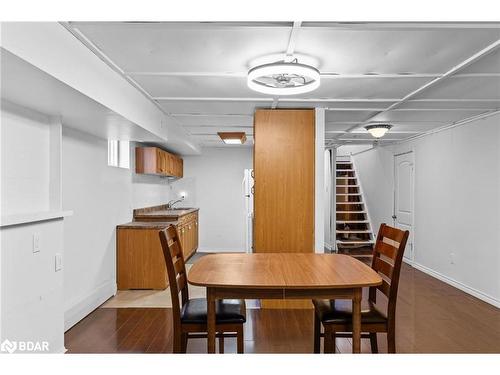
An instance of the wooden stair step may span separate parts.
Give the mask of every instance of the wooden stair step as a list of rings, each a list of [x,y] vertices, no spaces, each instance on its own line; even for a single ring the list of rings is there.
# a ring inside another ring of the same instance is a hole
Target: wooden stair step
[[[343,233],[341,234],[350,233],[371,233],[371,230],[364,230],[350,229],[348,230],[336,230],[336,233]]]
[[[366,223],[366,224],[370,222],[367,220],[336,220],[336,223],[339,224],[344,224],[351,223],[355,224]]]
[[[357,177],[345,176],[336,176],[336,179],[357,179]]]
[[[359,185],[355,184],[357,185],[336,185],[337,189],[338,187],[343,188],[359,188]]]
[[[341,245],[350,244],[372,244],[375,242],[372,240],[355,240],[351,241],[345,240],[336,240],[336,243]]]
[[[336,193],[336,195],[345,196],[360,196],[363,194],[359,193]]]
[[[356,214],[362,213],[366,213],[366,211],[364,210],[359,210],[361,211],[355,210],[357,211],[351,210],[353,211],[336,211],[337,215],[339,213],[358,213]]]

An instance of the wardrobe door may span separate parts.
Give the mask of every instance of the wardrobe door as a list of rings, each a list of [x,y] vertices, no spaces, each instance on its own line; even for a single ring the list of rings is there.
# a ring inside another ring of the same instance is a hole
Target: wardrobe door
[[[315,140],[315,113],[313,109],[297,110],[280,109],[278,110],[256,110],[254,120],[254,166],[255,180],[254,213],[255,217],[254,240],[255,252],[314,252],[314,246]]]

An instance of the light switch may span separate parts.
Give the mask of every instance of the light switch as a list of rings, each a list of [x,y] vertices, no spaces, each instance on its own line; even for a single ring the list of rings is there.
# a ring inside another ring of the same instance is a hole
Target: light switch
[[[40,251],[40,233],[34,233],[33,236],[33,253],[36,253]]]
[[[63,266],[62,254],[58,253],[56,253],[55,256],[55,270],[56,272],[62,270]]]

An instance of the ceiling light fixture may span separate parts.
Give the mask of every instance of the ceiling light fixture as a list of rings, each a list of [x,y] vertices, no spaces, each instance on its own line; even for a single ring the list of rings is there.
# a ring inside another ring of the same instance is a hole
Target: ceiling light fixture
[[[365,129],[375,138],[380,138],[384,136],[392,127],[392,125],[386,124],[371,124],[373,125],[369,125],[365,126]]]
[[[225,144],[244,144],[246,140],[246,133],[244,132],[219,132],[217,133],[222,140]]]
[[[309,65],[298,63],[296,59],[291,62],[280,61],[272,63],[257,66],[249,70],[247,78],[248,87],[253,90],[262,93],[276,96],[287,95],[292,95],[306,93],[317,89],[320,85],[320,74],[319,70]]]

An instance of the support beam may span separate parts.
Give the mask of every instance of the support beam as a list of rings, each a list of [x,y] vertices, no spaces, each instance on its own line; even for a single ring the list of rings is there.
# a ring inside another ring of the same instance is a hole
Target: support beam
[[[294,21],[287,48],[284,60],[285,59],[286,62],[289,62],[293,60],[293,55],[295,50],[295,46],[298,34],[298,32],[301,26],[302,21]]]

